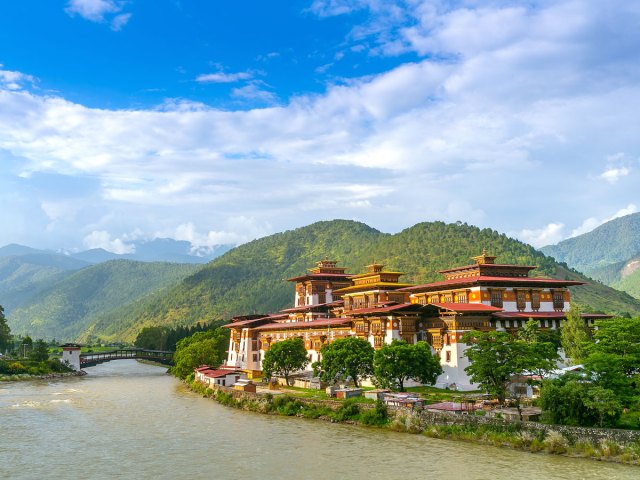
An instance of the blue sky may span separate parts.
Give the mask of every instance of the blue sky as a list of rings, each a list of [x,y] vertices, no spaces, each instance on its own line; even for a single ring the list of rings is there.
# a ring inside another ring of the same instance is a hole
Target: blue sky
[[[0,6],[0,222],[0,244],[15,242],[46,248],[105,248],[122,253],[131,250],[131,240],[161,236],[191,241],[195,248],[243,241],[325,219],[348,218],[363,221],[385,232],[395,232],[421,221],[460,221],[496,229],[539,247],[584,232],[612,218],[637,211],[640,158],[640,4],[623,1],[461,1],[297,0],[293,1],[129,0],[23,0]]]

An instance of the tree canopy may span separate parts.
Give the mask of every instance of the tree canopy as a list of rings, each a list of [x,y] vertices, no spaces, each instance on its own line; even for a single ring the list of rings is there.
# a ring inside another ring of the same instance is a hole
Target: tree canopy
[[[478,331],[466,332],[461,341],[469,345],[465,352],[471,363],[465,370],[469,375],[472,382],[477,383],[487,392],[496,396],[502,405],[508,394],[508,387],[515,375],[544,375],[555,368],[555,363],[558,357],[555,348],[551,342],[526,341],[513,336],[507,332],[491,331],[486,332]]]
[[[197,367],[201,365],[219,366],[225,360],[228,344],[229,334],[228,329],[221,328],[208,331],[196,333],[179,341],[174,356],[174,365],[171,369],[172,373],[180,378],[186,378]]]
[[[349,337],[336,340],[329,344],[323,346],[321,351],[322,359],[314,364],[314,371],[320,376],[321,380],[334,383],[341,379],[345,379],[349,377],[353,380],[355,387],[359,386],[360,378],[371,376],[373,373],[373,365],[374,349],[368,341],[357,337]]]
[[[6,352],[9,347],[10,347],[11,343],[11,331],[8,325],[4,313],[4,309],[0,304],[0,352]]]
[[[271,378],[274,374],[283,376],[289,386],[290,380],[290,375],[295,372],[304,368],[309,362],[304,342],[301,338],[292,338],[272,344],[265,354],[262,364],[263,372],[267,378]]]
[[[374,369],[374,382],[381,387],[402,391],[407,380],[412,379],[423,384],[430,385],[435,383],[442,370],[438,356],[433,354],[429,345],[425,342],[420,341],[413,345],[401,340],[394,339],[391,344],[385,344],[375,352],[373,365]]]
[[[569,311],[566,315],[566,319],[561,328],[561,343],[566,356],[574,364],[579,364],[587,357],[587,346],[590,339],[590,331],[581,315],[581,309],[574,303],[572,303]]]

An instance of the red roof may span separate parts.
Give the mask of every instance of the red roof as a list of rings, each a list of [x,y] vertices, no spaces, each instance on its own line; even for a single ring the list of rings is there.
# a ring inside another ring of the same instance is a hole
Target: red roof
[[[343,325],[352,321],[348,318],[332,318],[330,319],[321,319],[303,322],[290,322],[272,323],[257,327],[256,330],[264,331],[267,330],[274,330],[296,328],[309,328],[330,326],[337,325]]]
[[[503,309],[496,307],[487,305],[480,303],[434,303],[428,305],[433,305],[439,308],[442,308],[448,310],[463,312],[501,312]]]
[[[447,273],[462,270],[481,268],[510,268],[517,268],[521,269],[532,270],[538,268],[535,266],[522,265],[506,264],[473,264],[437,271],[440,273]]]
[[[215,370],[208,370],[200,373],[203,373],[205,377],[214,378],[218,378],[233,374],[237,374],[237,372],[235,371],[222,369],[219,369]]]
[[[342,279],[347,280],[352,275],[345,273],[341,274],[337,273],[309,273],[307,274],[287,279],[289,281],[299,281],[307,279],[315,280],[313,279],[320,280],[326,278],[335,280],[338,279],[338,280]]]
[[[250,325],[262,323],[266,321],[270,321],[277,318],[286,318],[289,316],[285,314],[273,314],[265,316],[231,323],[222,326],[225,328],[244,327],[249,328]]]
[[[506,277],[484,276],[476,276],[467,278],[460,278],[436,282],[398,289],[398,291],[417,292],[432,290],[436,290],[443,287],[482,283],[505,284],[510,284],[515,286],[520,285],[563,286],[582,285],[586,282],[577,281],[553,279],[534,277]]]
[[[500,312],[494,314],[495,317],[508,319],[511,318],[518,318],[551,319],[561,319],[566,317],[567,312]],[[601,319],[612,318],[612,315],[584,313],[581,316],[588,319]]]

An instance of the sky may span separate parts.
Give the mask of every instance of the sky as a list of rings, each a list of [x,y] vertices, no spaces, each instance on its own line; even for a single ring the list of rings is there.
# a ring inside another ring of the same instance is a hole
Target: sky
[[[613,218],[640,211],[640,3],[625,1],[513,1],[251,0],[21,0],[0,5],[0,244],[19,243],[41,248],[74,250],[100,247],[118,253],[132,253],[134,241],[163,237],[190,241],[195,249],[245,241],[323,220],[338,218],[358,220],[390,234],[424,221],[464,222],[498,231],[538,247],[584,233]]]

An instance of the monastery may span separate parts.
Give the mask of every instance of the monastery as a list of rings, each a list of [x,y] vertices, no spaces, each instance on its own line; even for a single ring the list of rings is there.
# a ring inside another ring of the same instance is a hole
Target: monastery
[[[374,263],[367,266],[364,274],[350,275],[334,261],[322,260],[304,275],[288,279],[295,284],[294,307],[273,314],[236,317],[226,327],[232,330],[226,366],[242,370],[251,376],[261,376],[261,363],[265,353],[273,343],[294,337],[303,338],[311,363],[319,360],[322,345],[347,336],[357,336],[367,340],[377,349],[396,338],[412,343],[425,340],[439,356],[444,371],[435,386],[469,390],[474,388],[464,370],[469,363],[464,353],[467,346],[459,341],[468,330],[493,330],[514,332],[532,318],[544,329],[557,329],[565,318],[570,302],[569,286],[580,285],[584,282],[533,277],[528,274],[537,267],[495,263],[496,258],[484,252],[473,258],[473,264],[440,271],[445,280],[421,285],[403,283],[399,280],[403,273],[385,270],[382,264]],[[586,323],[592,326],[595,319],[608,316],[593,314],[583,314]]]

